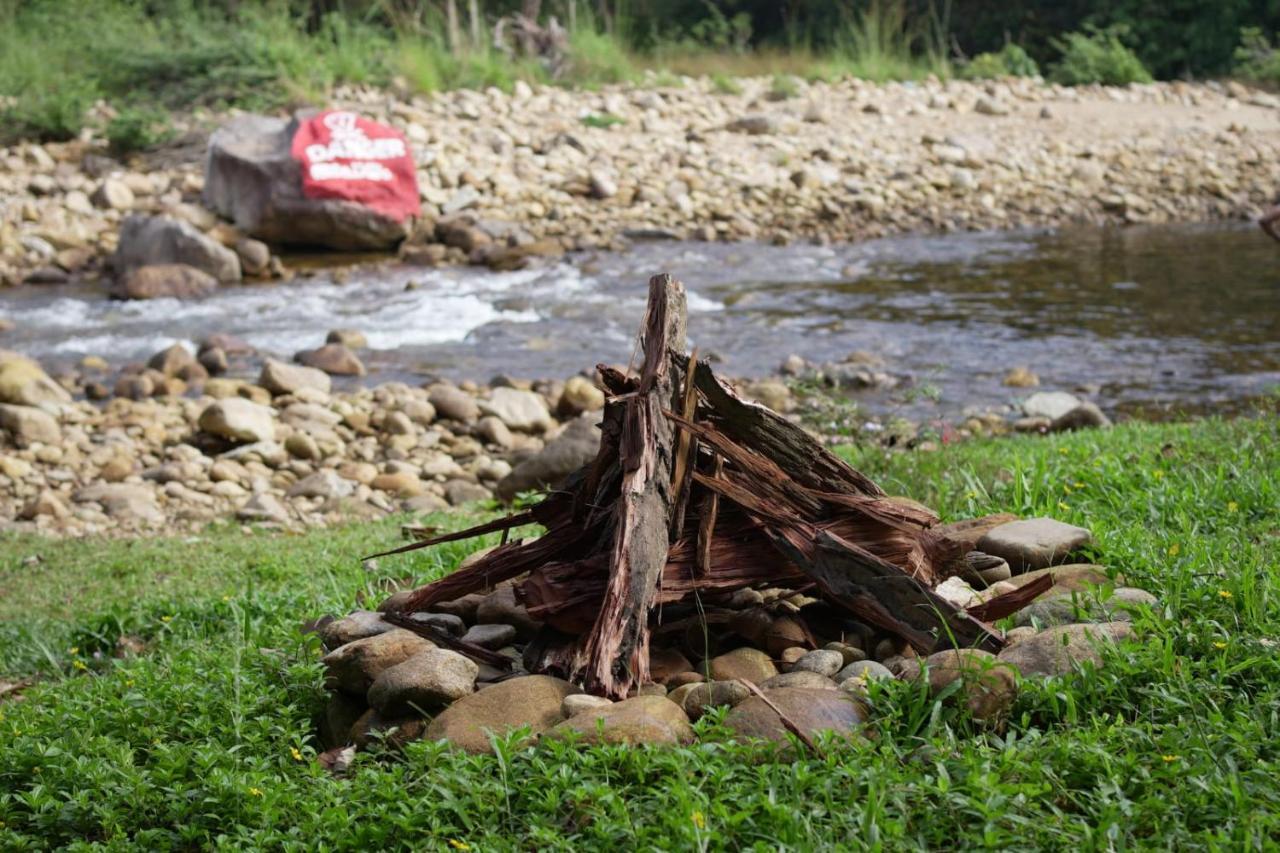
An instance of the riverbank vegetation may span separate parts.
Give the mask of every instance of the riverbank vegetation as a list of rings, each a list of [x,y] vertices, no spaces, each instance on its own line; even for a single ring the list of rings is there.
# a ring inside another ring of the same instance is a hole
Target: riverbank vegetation
[[[68,139],[89,122],[105,126],[120,111],[128,113],[117,134],[122,148],[165,138],[154,120],[139,121],[139,110],[234,106],[259,110],[320,101],[339,84],[374,84],[420,93],[453,88],[512,87],[517,80],[590,87],[632,79],[677,86],[680,75],[705,75],[726,81],[738,76],[858,77],[878,81],[956,75],[968,78],[1043,73],[1067,84],[1141,82],[1152,77],[1231,74],[1234,62],[1250,78],[1275,82],[1275,59],[1266,35],[1280,28],[1280,14],[1253,0],[1214,4],[1212,16],[1193,2],[1183,14],[1143,15],[1138,3],[973,3],[958,16],[950,0],[857,0],[803,4],[685,0],[637,0],[629,3],[577,0],[398,3],[391,0],[272,0],[262,3],[106,0],[69,7],[53,0],[0,0],[0,139]],[[564,32],[562,51],[555,56],[525,56],[494,35],[497,21],[535,7],[544,26],[554,17]]]
[[[1111,654],[1096,673],[1025,683],[1005,735],[977,732],[962,712],[938,705],[903,682],[873,688],[875,739],[853,744],[828,742],[821,755],[765,762],[757,748],[733,744],[714,715],[699,722],[700,745],[685,749],[505,745],[497,756],[467,757],[428,743],[411,743],[402,754],[360,753],[345,780],[331,778],[315,761],[314,722],[324,695],[317,643],[298,632],[304,619],[379,601],[396,581],[419,582],[444,574],[475,542],[457,543],[362,568],[359,556],[395,543],[398,519],[292,535],[213,527],[196,538],[102,541],[0,538],[0,849],[33,849],[69,845],[310,849],[318,846],[477,849],[569,849],[602,845],[723,850],[747,847],[1258,847],[1280,834],[1280,796],[1274,782],[1280,746],[1275,708],[1280,705],[1280,573],[1275,554],[1280,521],[1280,434],[1275,415],[1171,425],[1127,424],[1108,431],[966,442],[933,453],[851,449],[851,461],[890,490],[935,506],[948,519],[1000,511],[1052,515],[1094,530],[1097,560],[1158,595],[1161,604],[1136,622],[1144,641]],[[475,519],[453,514],[428,521],[457,528]],[[31,678],[18,700],[5,688]]]

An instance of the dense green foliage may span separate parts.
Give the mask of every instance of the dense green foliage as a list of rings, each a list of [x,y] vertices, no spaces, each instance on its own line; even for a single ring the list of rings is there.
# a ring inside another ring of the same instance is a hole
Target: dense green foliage
[[[137,105],[123,107],[107,124],[106,135],[111,152],[118,155],[123,155],[154,148],[170,140],[173,136],[173,129],[169,122],[168,114],[162,109]]]
[[[105,98],[115,107],[173,108],[200,105],[276,108],[322,100],[339,83],[403,84],[415,91],[494,86],[509,88],[519,79],[591,87],[635,78],[638,67],[692,74],[788,74],[812,79],[848,75],[879,81],[949,75],[955,65],[964,77],[1026,75],[1059,62],[1062,49],[1070,49],[1062,79],[1098,79],[1073,73],[1083,52],[1100,45],[1105,56],[1120,56],[1119,41],[1080,33],[1124,32],[1123,44],[1157,77],[1227,73],[1233,66],[1243,31],[1267,33],[1280,29],[1280,7],[1270,0],[1176,0],[1158,5],[1149,0],[1049,2],[1045,0],[835,0],[779,4],[753,0],[544,0],[542,13],[568,24],[570,56],[554,64],[508,54],[492,46],[492,24],[524,6],[517,0],[477,1],[478,19],[469,20],[472,4],[455,0],[461,19],[451,31],[441,3],[412,3],[387,0],[266,0],[254,3],[183,0],[95,0],[70,9],[59,0],[0,0],[0,143],[18,138],[67,139],[80,131],[95,100]],[[1255,34],[1245,47],[1242,73],[1255,79],[1273,79],[1251,60],[1259,43]],[[1127,57],[1120,74],[1100,79],[1144,79]]]
[[[980,54],[957,69],[959,76],[965,79],[991,79],[1005,77],[1033,77],[1040,74],[1039,67],[1023,48],[1013,43],[1008,43],[998,52],[991,52]]]
[[[1248,28],[1242,34],[1242,43],[1236,52],[1236,70],[1238,75],[1245,79],[1272,85],[1280,84],[1280,50],[1257,28]]]
[[[772,762],[756,747],[733,745],[713,719],[699,722],[700,745],[675,751],[505,744],[498,757],[464,757],[421,742],[397,756],[362,755],[346,780],[331,779],[316,765],[312,720],[323,700],[316,642],[298,634],[303,619],[376,601],[398,578],[411,583],[444,573],[469,547],[458,543],[362,569],[358,556],[396,541],[396,520],[291,536],[215,528],[197,537],[148,541],[50,541],[28,536],[0,538],[0,674],[43,676],[19,701],[0,702],[0,850],[103,846],[115,849],[591,849],[892,848],[1264,848],[1280,834],[1280,658],[1274,645],[1280,634],[1280,423],[1274,414],[1254,420],[1123,426],[1107,432],[968,442],[928,454],[854,449],[850,458],[892,493],[912,495],[954,518],[1001,510],[1057,516],[1095,530],[1097,559],[1160,596],[1159,611],[1137,617],[1145,641],[1110,656],[1103,670],[1024,685],[1006,735],[977,733],[959,711],[936,706],[917,690],[899,683],[875,689],[875,737],[856,744],[827,743],[823,754]],[[135,659],[109,657],[121,633],[143,639],[148,649]],[[467,518],[431,519],[460,526]]]
[[[1058,44],[1063,57],[1053,68],[1051,79],[1069,85],[1081,85],[1097,83],[1108,85],[1122,85],[1151,82],[1151,76],[1140,60],[1121,40],[1119,30],[1104,31],[1092,29],[1087,32],[1070,33]]]

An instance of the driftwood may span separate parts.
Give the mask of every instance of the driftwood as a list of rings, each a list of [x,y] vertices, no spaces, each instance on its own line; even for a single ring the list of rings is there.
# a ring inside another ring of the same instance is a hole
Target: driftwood
[[[622,694],[648,678],[648,617],[670,548],[669,530],[673,511],[672,479],[675,463],[675,430],[662,413],[679,399],[672,354],[685,352],[687,310],[683,285],[666,275],[652,278],[643,342],[644,360],[637,389],[625,399],[611,402],[604,417],[620,422],[618,460],[623,470],[620,494],[615,498],[608,586],[597,619],[575,661],[574,675],[581,675],[585,687],[609,695]]]
[[[937,595],[933,588],[951,575],[972,573],[967,536],[947,536],[933,513],[911,502],[891,498],[798,426],[766,408],[744,401],[701,360],[685,355],[686,315],[684,286],[667,275],[650,280],[648,307],[641,339],[643,357],[637,377],[603,366],[598,367],[607,395],[597,459],[531,509],[460,533],[434,536],[387,553],[395,553],[534,523],[547,531],[535,540],[502,544],[466,568],[415,591],[399,617],[463,595],[513,581],[516,597],[545,628],[524,649],[525,668],[570,678],[596,694],[619,698],[648,679],[650,636],[715,624],[745,632],[742,614],[705,605],[703,600],[749,588],[779,587],[812,595],[827,607],[812,619],[839,617],[904,642],[921,654],[952,647],[1003,648],[1003,638],[989,623],[1028,604],[1041,590],[1024,587],[965,611]],[[812,646],[814,635],[799,617],[796,626],[804,643]]]

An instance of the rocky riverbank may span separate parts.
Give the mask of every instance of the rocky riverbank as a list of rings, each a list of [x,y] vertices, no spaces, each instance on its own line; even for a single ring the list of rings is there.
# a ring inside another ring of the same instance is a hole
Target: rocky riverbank
[[[1167,83],[1123,88],[1066,88],[1033,81],[875,84],[854,80],[776,88],[769,79],[743,79],[740,93],[722,93],[710,80],[687,80],[679,87],[613,87],[594,93],[516,85],[512,93],[461,91],[420,98],[373,90],[337,91],[333,102],[404,129],[417,163],[425,216],[401,253],[414,263],[477,262],[505,268],[566,250],[622,245],[630,238],[847,241],[891,233],[1112,222],[1197,221],[1252,216],[1271,200],[1280,181],[1280,99],[1236,85]],[[233,250],[247,276],[283,276],[290,271],[202,206],[204,140],[224,116],[199,114],[177,118],[187,132],[181,146],[127,162],[108,157],[102,139],[90,135],[69,143],[19,146],[0,151],[0,280],[9,285],[101,278],[127,215],[159,212],[185,222]]]
[[[277,527],[302,527],[404,511],[420,513],[551,487],[593,458],[599,445],[599,417],[605,398],[594,377],[533,381],[497,377],[488,384],[431,382],[421,387],[395,382],[335,391],[332,377],[362,373],[359,332],[335,329],[324,346],[298,353],[292,363],[265,357],[235,338],[221,334],[193,345],[174,344],[142,363],[113,366],[96,357],[55,378],[20,354],[0,350],[0,530],[35,531],[58,536],[163,534],[197,530],[210,522],[231,520]],[[983,411],[940,430],[899,420],[880,422],[856,415],[866,439],[890,446],[936,449],[939,442],[1011,431],[1050,431],[1106,426],[1109,420],[1096,406],[1063,392],[1031,392],[1036,376],[1016,369],[1005,378],[1008,386],[1030,392],[1019,408]],[[844,394],[893,381],[865,354],[840,364],[813,364],[793,356],[777,378],[739,383],[746,396],[799,419],[814,431],[846,441],[855,409],[840,411]]]

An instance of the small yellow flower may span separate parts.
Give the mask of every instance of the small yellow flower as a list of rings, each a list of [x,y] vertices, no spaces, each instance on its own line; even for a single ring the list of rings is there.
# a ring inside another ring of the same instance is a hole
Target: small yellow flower
[[[1072,487],[1064,483],[1063,488],[1064,493],[1068,495],[1072,493]]]
[[[1180,543],[1175,543],[1169,547],[1167,552],[1170,557],[1176,557],[1180,552]]]
[[[1158,480],[1162,479],[1165,475],[1164,471],[1158,469],[1153,472],[1154,478]]]
[[[1227,505],[1227,511],[1230,513],[1234,513],[1238,511],[1238,503],[1235,501],[1229,501]]]
[[[1059,501],[1058,504],[1059,509],[1065,511],[1069,510],[1069,506],[1065,502]]]
[[[1067,455],[1069,451],[1066,447],[1060,447],[1059,446],[1058,451],[1061,455]]]
[[[1076,489],[1080,489],[1085,487],[1085,483],[1078,481],[1077,481],[1073,484]]]
[[[167,623],[171,621],[172,617],[168,615],[165,615],[161,617],[161,621],[165,623]]]
[[[79,652],[79,646],[73,646],[68,649],[68,653],[73,655]]]
[[[1162,760],[1166,763],[1171,763],[1179,760],[1180,756],[1170,754],[1166,754],[1161,756]]]
[[[231,596],[227,595],[223,595],[221,599],[223,603],[229,603],[231,600]]]
[[[448,842],[450,846],[457,850],[464,851],[468,851],[471,849],[469,845],[460,840],[450,838]]]
[[[251,796],[258,797],[263,797],[263,791],[256,787],[250,787],[248,792]]]
[[[1214,648],[1221,650],[1227,649],[1227,643],[1222,641],[1215,641],[1213,644]]]
[[[125,681],[125,686],[128,687],[133,687],[135,683],[134,680],[130,679]]]
[[[1233,594],[1229,590],[1223,589],[1218,591],[1219,596],[1224,599],[1229,599],[1233,598]]]
[[[291,747],[291,755],[295,761],[302,761],[303,757],[302,753],[295,747]]]
[[[87,665],[81,660],[77,660],[73,662],[73,666],[75,669],[83,671],[88,669]]]
[[[965,494],[966,499],[971,500],[976,499],[978,496],[975,491],[970,490]]]
[[[706,824],[705,817],[701,811],[696,810],[691,813],[691,821],[696,828],[700,830],[704,829]]]

